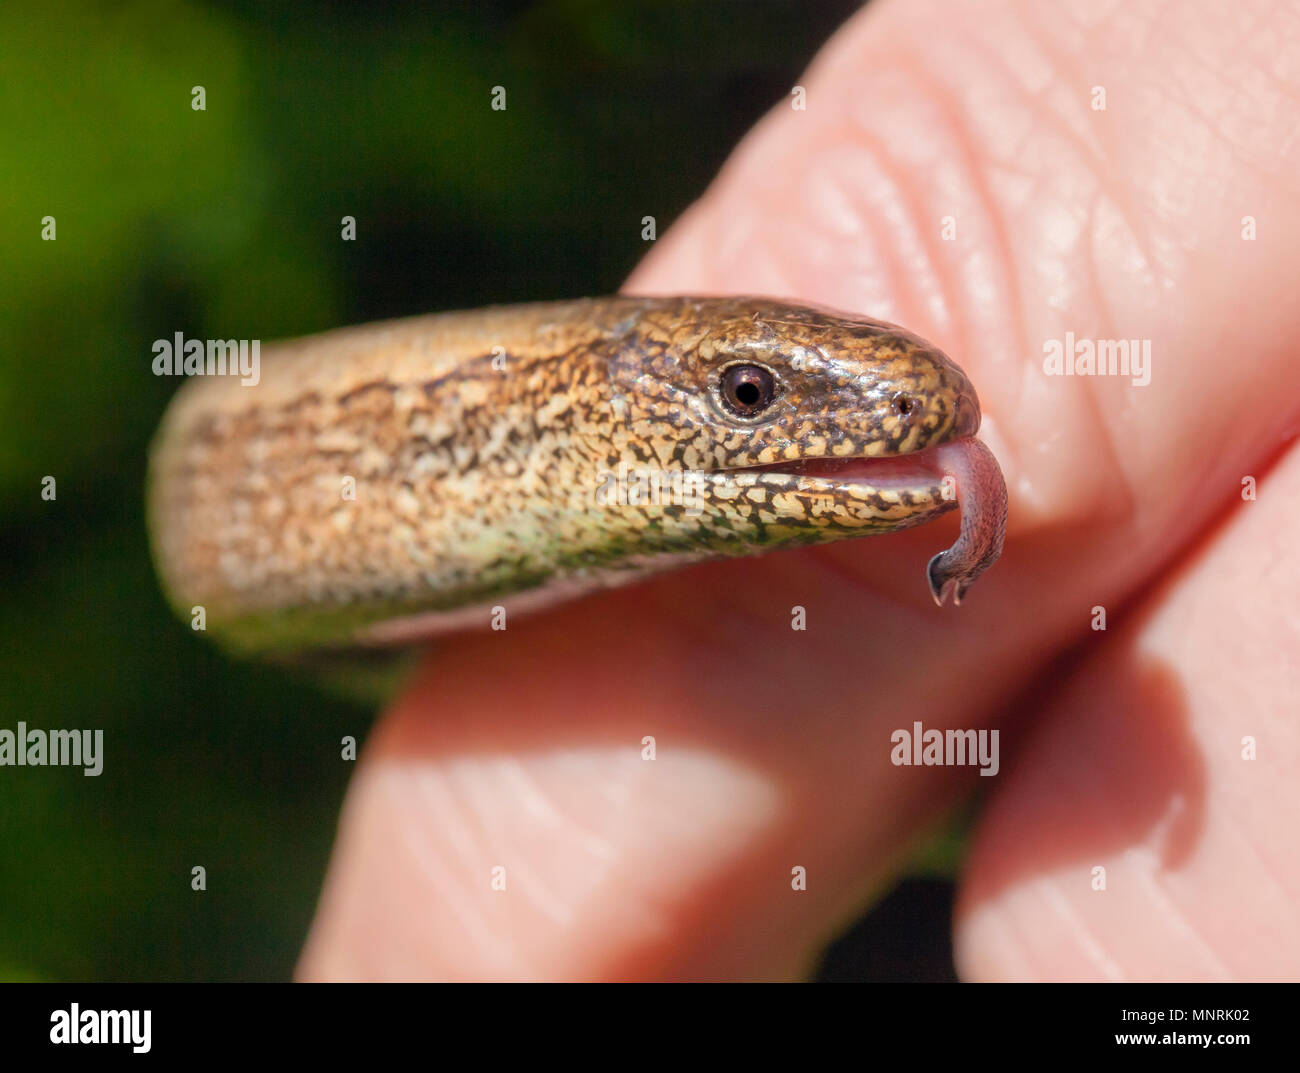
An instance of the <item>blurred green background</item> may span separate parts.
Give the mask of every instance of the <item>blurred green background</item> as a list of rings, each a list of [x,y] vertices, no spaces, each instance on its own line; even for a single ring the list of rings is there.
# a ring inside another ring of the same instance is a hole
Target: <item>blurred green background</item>
[[[1,727],[104,728],[106,765],[98,779],[69,768],[0,768],[0,979],[287,979],[311,919],[351,766],[338,756],[343,734],[364,738],[374,714],[271,667],[231,661],[168,613],[153,578],[141,519],[147,442],[177,381],[151,376],[151,341],[173,335],[274,339],[397,314],[613,292],[645,251],[640,218],[655,215],[661,232],[704,188],[741,135],[787,92],[822,42],[859,6],[853,0],[709,2],[634,0],[376,4],[157,3],[0,4],[0,669]],[[951,978],[947,885],[914,881],[887,900],[826,958],[825,978]],[[508,88],[507,111],[489,110],[492,86]],[[206,867],[208,891],[191,892],[190,869]],[[356,242],[339,240],[343,215],[357,218]],[[44,216],[56,218],[57,240],[41,241]],[[57,500],[40,498],[43,477],[57,479]],[[206,110],[191,109],[194,85],[205,87]]]

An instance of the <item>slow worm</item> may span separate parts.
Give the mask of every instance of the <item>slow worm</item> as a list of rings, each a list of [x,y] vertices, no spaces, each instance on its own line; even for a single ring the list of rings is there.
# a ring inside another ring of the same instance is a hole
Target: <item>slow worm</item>
[[[1007,495],[997,462],[974,436],[981,424],[978,397],[963,372],[940,351],[900,328],[860,317],[760,298],[647,298],[613,297],[424,316],[340,330],[267,347],[256,387],[232,377],[194,377],[177,393],[157,434],[150,461],[149,520],[156,561],[171,602],[186,616],[202,606],[209,630],[238,650],[273,651],[403,641],[476,623],[485,626],[493,604],[523,609],[683,563],[896,530],[928,522],[962,503],[961,536],[929,563],[928,580],[935,600],[955,599],[1001,554]]]

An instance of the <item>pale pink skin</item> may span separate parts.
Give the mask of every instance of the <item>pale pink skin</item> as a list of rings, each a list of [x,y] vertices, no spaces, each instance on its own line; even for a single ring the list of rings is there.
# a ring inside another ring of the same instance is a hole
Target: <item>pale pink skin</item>
[[[1300,575],[1293,552],[1300,516],[1300,368],[1300,263],[1300,25],[1277,3],[987,3],[881,0],[834,37],[806,77],[807,111],[779,106],[741,146],[714,186],[656,246],[628,285],[634,293],[768,293],[853,310],[905,325],[956,357],[975,383],[1012,498],[1006,551],[959,609],[934,607],[918,582],[927,557],[955,535],[956,519],[900,534],[694,569],[438,645],[419,682],[381,719],[357,766],[322,900],[298,973],[305,979],[791,978],[808,972],[828,937],[894,876],[906,849],[973,787],[989,792],[961,883],[955,935],[959,972],[969,980],[1300,978]],[[928,727],[1000,727],[1002,772],[891,766],[890,732],[919,719]],[[1042,343],[1065,335],[1153,339],[1153,381],[1043,376]],[[791,606],[807,608],[807,632],[790,630]],[[1259,479],[1258,502],[1241,501],[1245,475]],[[1258,240],[1241,241],[1244,215],[1258,218]],[[1090,109],[1092,86],[1106,87],[1107,111]],[[793,867],[807,868],[807,891],[791,891]],[[643,736],[655,736],[657,760],[640,759]],[[507,891],[490,889],[495,865],[506,867]],[[956,240],[939,238],[944,216],[956,217]],[[1108,610],[1108,630],[1091,630],[1096,606]],[[1257,739],[1258,759],[1241,759],[1244,736]]]

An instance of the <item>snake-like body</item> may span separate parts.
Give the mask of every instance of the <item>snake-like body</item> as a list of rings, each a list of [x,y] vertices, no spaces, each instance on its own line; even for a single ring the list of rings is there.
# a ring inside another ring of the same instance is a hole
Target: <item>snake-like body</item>
[[[870,319],[760,298],[648,298],[615,297],[441,314],[345,329],[265,348],[259,383],[245,387],[237,377],[195,377],[176,395],[156,439],[150,465],[150,523],[158,569],[173,602],[186,617],[202,606],[208,629],[237,649],[270,651],[403,640],[479,621],[488,625],[486,605],[548,601],[681,563],[896,530],[930,521],[963,502],[962,537],[930,562],[930,586],[936,598],[957,597],[1001,553],[1006,491],[993,456],[976,439],[980,404],[965,374],[941,352],[902,329]]]

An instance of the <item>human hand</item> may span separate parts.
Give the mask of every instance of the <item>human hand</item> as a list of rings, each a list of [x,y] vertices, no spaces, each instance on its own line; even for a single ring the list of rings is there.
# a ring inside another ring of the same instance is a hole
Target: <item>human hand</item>
[[[964,793],[989,791],[961,882],[955,941],[960,974],[971,979],[1295,978],[1300,961],[1296,687],[1299,579],[1288,546],[1300,522],[1300,366],[1293,360],[1300,219],[1295,167],[1300,35],[1294,6],[1131,3],[1102,14],[1094,4],[995,3],[984,7],[884,0],[842,28],[806,77],[807,111],[780,104],[628,282],[635,293],[757,293],[810,301],[893,321],[929,339],[963,365],[982,396],[985,439],[1001,461],[1012,496],[1006,553],[959,608],[935,609],[925,589],[925,561],[952,536],[952,520],[901,534],[694,568],[511,623],[508,630],[440,641],[416,682],[375,729],[353,782],[326,888],[299,971],[303,978],[789,978],[806,972],[826,940],[886,882],[908,845]],[[999,727],[1005,758],[994,779],[968,768],[893,766],[891,732],[919,721],[928,729]],[[1151,378],[1046,375],[1043,343],[1075,338],[1151,340]],[[807,608],[807,632],[790,630],[792,606]],[[1242,502],[1242,478],[1258,480],[1258,500]],[[807,891],[792,891],[793,867],[807,869]],[[507,890],[492,889],[493,867],[505,867]],[[642,760],[644,736],[654,736],[658,758]]]

